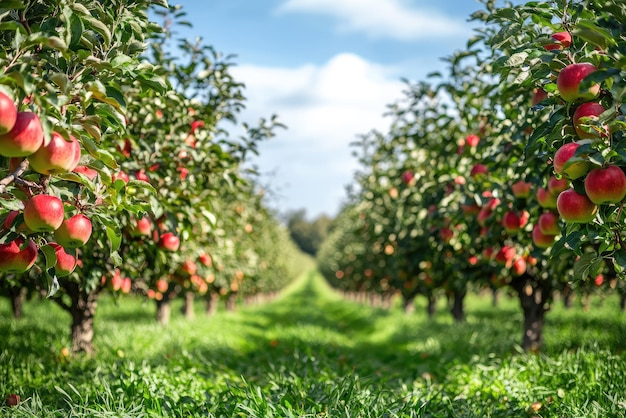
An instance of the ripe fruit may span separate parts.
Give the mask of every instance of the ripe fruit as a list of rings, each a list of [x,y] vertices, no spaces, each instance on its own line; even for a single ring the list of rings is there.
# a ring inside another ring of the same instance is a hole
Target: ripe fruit
[[[198,258],[199,262],[205,266],[210,267],[212,264],[212,259],[210,255],[202,253]]]
[[[587,173],[591,167],[588,161],[579,156],[575,156],[576,151],[579,146],[581,146],[581,142],[571,142],[563,145],[557,150],[554,156],[553,163],[555,173],[563,176],[571,180],[581,177]]]
[[[552,209],[556,208],[557,199],[557,195],[550,193],[549,189],[543,188],[539,188],[536,195],[539,205],[544,208],[548,209]]]
[[[595,127],[585,127],[582,125],[587,125],[591,122],[596,121],[601,114],[606,110],[600,103],[594,102],[584,102],[574,111],[573,120],[574,128],[579,138],[584,139],[594,139],[603,136],[608,136],[608,127],[605,126],[601,128]],[[586,121],[580,120],[587,117]]]
[[[21,399],[19,395],[15,394],[9,394],[8,396],[7,394],[6,402],[7,406],[13,407],[11,406],[16,406],[20,403]]]
[[[51,242],[47,244],[54,248],[57,260],[55,267],[55,274],[59,277],[63,277],[67,276],[72,273],[75,269],[77,264],[77,256],[70,254],[65,251],[64,247],[55,242]]]
[[[124,183],[128,183],[130,179],[127,173],[123,171],[120,170],[118,173],[112,175],[112,182],[114,183],[118,180],[120,180],[124,182]]]
[[[584,187],[588,198],[595,204],[618,203],[622,201],[626,195],[626,176],[621,168],[617,166],[612,165],[605,168],[597,168],[590,171],[584,181]]]
[[[520,216],[516,211],[507,211],[503,217],[502,221],[502,225],[508,233],[514,233],[518,231],[524,227],[527,223],[529,218],[529,214],[527,211],[523,211]]]
[[[53,131],[51,140],[47,145],[41,147],[33,154],[29,158],[31,168],[40,173],[48,175],[68,172],[73,170],[77,166],[81,155],[80,144],[75,137],[70,136],[70,141],[65,140],[59,133]]]
[[[44,194],[34,196],[25,203],[24,212],[24,220],[27,226],[32,230],[36,232],[51,232],[59,228],[64,219],[64,207],[63,203],[58,197]]]
[[[479,136],[474,134],[471,134],[467,136],[465,140],[466,144],[470,146],[471,147],[476,147],[480,141],[480,137]]]
[[[138,220],[137,219],[136,227],[136,231],[139,235],[143,235],[148,236],[152,231],[152,223],[148,217],[144,217]]]
[[[197,267],[195,263],[191,260],[185,260],[182,266],[183,271],[190,275],[194,275],[197,271]]]
[[[532,236],[533,244],[538,248],[545,249],[550,247],[554,243],[555,235],[549,235],[542,233],[537,223],[533,228],[532,232]]]
[[[561,232],[559,224],[559,217],[553,212],[545,212],[540,215],[537,223],[542,233],[546,235],[557,235]]]
[[[44,139],[43,128],[38,115],[32,112],[18,112],[16,121],[12,129],[7,133],[0,135],[0,155],[8,157],[25,157],[30,155],[37,151],[43,143]]]
[[[566,48],[570,46],[572,41],[572,38],[570,33],[566,31],[562,32],[558,32],[551,35],[551,39],[558,42],[549,43],[544,45],[544,48],[549,51],[554,50],[560,50]]]
[[[579,88],[581,81],[592,73],[596,71],[596,67],[589,63],[575,63],[567,66],[560,71],[557,80],[557,87],[560,94],[563,99],[568,102],[573,102],[578,99],[589,100],[593,99],[599,94],[600,88],[599,84],[594,84],[589,88],[582,91]]]
[[[92,232],[92,224],[89,218],[83,214],[77,214],[63,221],[59,228],[54,233],[55,238],[60,245],[67,248],[76,248],[81,247],[86,244],[90,237]]]
[[[99,173],[95,170],[85,166],[80,165],[78,166],[77,166],[72,170],[73,172],[85,175],[90,180],[94,180],[98,174]]]
[[[414,174],[412,171],[406,170],[401,175],[401,179],[403,183],[407,185],[411,183],[412,182],[414,178]]]
[[[597,211],[597,207],[586,195],[581,194],[570,188],[559,194],[557,201],[557,209],[560,215],[566,222],[577,223],[589,223],[594,219]]]
[[[519,276],[525,273],[527,268],[527,263],[525,259],[520,257],[516,259],[513,263],[511,270],[514,275]]]
[[[449,242],[454,236],[454,232],[449,228],[448,227],[444,227],[439,231],[439,235],[441,239],[445,242]]]
[[[178,237],[171,232],[165,232],[161,237],[159,243],[159,247],[165,250],[174,252],[178,250],[180,245],[180,241]]]
[[[17,109],[12,99],[0,90],[0,134],[4,134],[10,131],[14,126],[16,122],[17,116]]]
[[[516,255],[516,251],[514,247],[512,247],[505,245],[495,254],[495,261],[500,264],[504,264],[510,266],[513,260]]]
[[[32,267],[35,262],[37,257],[38,249],[34,242],[30,239],[24,246],[25,240],[19,237],[14,240],[6,244],[0,244],[0,271],[8,273],[22,273],[27,271]]]
[[[554,195],[556,196],[561,192],[565,190],[569,187],[569,183],[567,179],[563,178],[559,179],[552,175],[548,181],[548,191]]]
[[[520,180],[515,183],[511,185],[511,190],[515,197],[520,198],[526,198],[530,195],[530,191],[531,183],[526,182],[522,180]]]
[[[164,293],[166,292],[169,286],[169,285],[167,281],[163,279],[160,279],[156,281],[156,288],[159,292]]]
[[[542,88],[535,88],[533,92],[533,95],[531,101],[531,105],[534,106],[536,105],[547,98],[547,92]]]
[[[483,164],[477,163],[479,164],[474,165],[472,168],[470,173],[471,177],[475,177],[479,175],[483,175],[487,173],[488,171],[487,167]]]

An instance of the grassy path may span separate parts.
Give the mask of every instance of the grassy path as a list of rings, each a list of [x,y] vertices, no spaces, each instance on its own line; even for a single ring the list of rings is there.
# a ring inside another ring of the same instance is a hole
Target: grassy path
[[[347,302],[331,291],[314,269],[294,283],[279,299],[269,304],[244,308],[235,313],[220,311],[215,317],[205,318],[199,310],[193,322],[176,315],[168,328],[162,329],[153,322],[154,307],[133,299],[123,299],[118,307],[110,297],[102,300],[96,323],[97,357],[69,359],[61,355],[70,318],[48,303],[29,303],[25,309],[26,318],[18,322],[8,318],[10,308],[5,300],[0,301],[0,394],[17,393],[27,400],[18,408],[0,408],[0,416],[33,417],[190,417],[478,417],[575,416],[626,417],[626,321],[613,299],[595,300],[591,312],[556,307],[549,315],[545,355],[520,355],[516,350],[521,318],[516,302],[504,297],[496,310],[488,299],[472,297],[467,301],[468,319],[465,324],[453,324],[443,305],[434,320],[427,320],[420,305],[415,315],[405,315],[398,307],[387,311]]]

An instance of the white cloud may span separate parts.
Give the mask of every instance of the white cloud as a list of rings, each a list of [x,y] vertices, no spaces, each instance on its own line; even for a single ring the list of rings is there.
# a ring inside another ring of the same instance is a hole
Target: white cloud
[[[280,14],[291,13],[309,13],[330,16],[339,21],[338,29],[342,31],[363,32],[373,37],[401,40],[419,40],[458,36],[467,37],[470,32],[469,25],[465,21],[448,17],[432,9],[411,7],[406,0],[287,0],[275,11]]]
[[[270,179],[284,198],[278,202],[281,209],[295,209],[306,207],[310,215],[315,216],[323,212],[332,215],[336,214],[340,203],[345,196],[345,186],[352,181],[353,173],[358,167],[358,162],[351,155],[352,149],[349,145],[360,134],[365,134],[373,129],[386,130],[390,121],[383,117],[387,105],[401,98],[404,85],[390,68],[368,62],[353,54],[338,54],[321,66],[306,65],[298,68],[276,68],[246,65],[234,66],[232,71],[235,78],[246,85],[247,108],[242,115],[242,119],[251,122],[275,113],[279,115],[279,120],[288,126],[288,130],[279,130],[277,136],[262,144],[259,157],[254,161],[263,173],[276,171],[275,177]]]

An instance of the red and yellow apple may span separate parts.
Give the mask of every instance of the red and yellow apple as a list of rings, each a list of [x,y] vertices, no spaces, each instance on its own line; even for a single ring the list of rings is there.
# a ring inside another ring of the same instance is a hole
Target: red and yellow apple
[[[32,267],[36,260],[38,252],[38,249],[35,243],[31,240],[25,242],[23,238],[19,237],[14,240],[6,244],[0,244],[0,271],[7,273],[22,273],[27,271]]]
[[[570,33],[566,31],[558,32],[551,35],[551,40],[556,41],[554,42],[548,43],[544,45],[544,48],[549,51],[556,50],[561,50],[570,46],[572,41],[572,38]]]
[[[159,247],[165,250],[169,251],[174,252],[178,250],[180,245],[180,239],[176,235],[171,232],[165,232],[160,238],[159,243]]]
[[[560,94],[563,99],[568,102],[573,102],[579,99],[590,100],[594,98],[599,94],[600,90],[599,84],[594,84],[590,87],[588,89],[580,90],[580,84],[589,75],[596,71],[596,68],[593,64],[584,62],[571,64],[562,69],[557,76],[557,87]]]
[[[44,139],[43,127],[38,115],[32,112],[18,112],[14,126],[10,131],[4,134],[0,135],[0,155],[7,157],[25,157],[30,155],[37,151],[43,143]]]
[[[4,134],[12,130],[16,122],[17,118],[17,109],[13,100],[7,95],[4,92],[0,91],[0,134]]]
[[[29,229],[35,232],[52,232],[59,228],[63,222],[64,218],[64,206],[62,201],[58,197],[50,195],[40,194],[32,197],[25,203],[24,210],[24,220]]]
[[[620,203],[626,195],[626,176],[620,167],[612,165],[602,168],[595,168],[588,173],[584,181],[584,188],[588,198],[595,204]]]
[[[570,142],[561,146],[555,153],[553,161],[553,165],[555,173],[563,176],[571,180],[574,180],[583,176],[588,172],[591,167],[590,162],[581,156],[576,156],[576,150],[583,144],[580,142]]]
[[[548,248],[553,245],[555,239],[555,235],[548,235],[543,233],[540,229],[538,223],[533,227],[532,234],[532,240],[535,247],[539,248],[544,249]]]
[[[77,265],[77,256],[72,254],[68,253],[63,246],[59,244],[54,242],[50,242],[49,244],[55,251],[57,261],[55,265],[55,274],[59,277],[63,277],[67,276],[72,273],[75,269]]]
[[[36,152],[29,156],[29,160],[31,168],[39,173],[48,175],[69,172],[75,169],[80,159],[81,153],[80,144],[76,138],[71,135],[69,141],[64,138],[58,132],[53,132],[50,142],[46,145],[39,148]]]
[[[578,107],[574,113],[573,118],[573,122],[574,128],[579,138],[584,139],[593,139],[601,137],[608,137],[608,127],[606,126],[601,127],[595,126],[589,122],[597,121],[600,115],[605,112],[606,109],[599,103],[595,102],[585,102]]]
[[[574,223],[589,223],[594,219],[597,211],[597,207],[586,195],[578,193],[573,189],[571,188],[560,193],[557,199],[557,209],[562,219],[567,222]]]
[[[538,223],[539,228],[543,234],[548,235],[557,235],[561,233],[559,223],[559,219],[558,215],[553,212],[544,212],[539,216]]]
[[[85,215],[79,213],[63,221],[59,228],[54,233],[55,238],[60,245],[67,248],[76,248],[81,247],[86,244],[90,237],[92,232],[92,224],[89,218]]]

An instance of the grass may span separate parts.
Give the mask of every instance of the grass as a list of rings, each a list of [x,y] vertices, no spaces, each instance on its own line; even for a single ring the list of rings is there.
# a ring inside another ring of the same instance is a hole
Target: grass
[[[131,298],[123,299],[118,307],[111,298],[102,298],[96,321],[96,357],[79,356],[71,359],[61,354],[68,341],[69,317],[49,302],[28,302],[23,320],[11,320],[8,301],[0,300],[0,394],[18,393],[24,401],[18,408],[0,407],[0,416],[27,417],[461,417],[626,417],[626,320],[614,298],[595,299],[588,313],[577,307],[566,310],[557,304],[549,314],[546,326],[546,350],[541,355],[521,354],[517,344],[521,336],[521,314],[516,300],[503,298],[497,308],[492,308],[490,298],[468,297],[466,323],[454,324],[441,301],[435,319],[426,318],[424,301],[418,300],[416,314],[406,315],[396,306],[388,311],[344,301],[329,289],[321,277],[313,271],[303,276],[274,303],[243,308],[236,312],[219,311],[215,317],[204,317],[198,305],[197,319],[188,322],[174,310],[171,326],[162,329],[154,322],[154,306]]]

